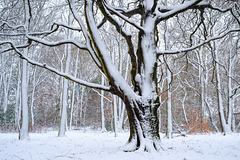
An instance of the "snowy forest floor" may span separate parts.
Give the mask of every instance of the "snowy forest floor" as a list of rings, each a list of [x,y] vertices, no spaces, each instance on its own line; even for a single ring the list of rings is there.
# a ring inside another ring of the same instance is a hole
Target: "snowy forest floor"
[[[119,133],[118,137],[114,137],[114,133],[102,133],[94,131],[89,131],[85,132],[81,131],[70,131],[66,133],[66,137],[57,137],[57,132],[53,131],[45,133],[30,133],[30,140],[18,141],[18,133],[0,133],[0,160],[71,160],[137,160],[213,160],[240,160],[240,134],[235,133],[230,135],[224,136],[220,134],[194,135],[189,135],[185,137],[175,137],[171,139],[164,138],[163,133],[161,137],[163,151],[149,153],[131,152],[123,152],[121,147],[124,145],[128,138],[129,133]]]

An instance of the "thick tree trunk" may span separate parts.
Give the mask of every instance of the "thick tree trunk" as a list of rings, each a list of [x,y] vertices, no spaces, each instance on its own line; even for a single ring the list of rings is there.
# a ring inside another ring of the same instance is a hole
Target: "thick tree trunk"
[[[137,150],[142,151],[146,151],[150,152],[153,151],[158,150],[160,149],[160,145],[159,124],[158,113],[157,108],[159,107],[153,106],[144,106],[135,102],[136,101],[130,101],[125,99],[125,103],[128,115],[130,126],[130,135],[129,139],[127,143],[124,147],[124,151],[133,151]],[[158,97],[155,101],[156,102],[158,101]]]
[[[102,69],[108,80],[111,87],[110,92],[120,97],[125,104],[130,125],[130,136],[128,142],[125,147],[124,151],[133,151],[137,150],[144,151],[160,150],[159,121],[157,112],[159,107],[159,98],[157,94],[157,47],[156,32],[157,16],[153,13],[154,7],[152,1],[148,0],[140,2],[145,9],[140,14],[142,15],[138,35],[138,42],[136,52],[133,47],[130,36],[120,29],[120,26],[110,17],[101,0],[97,1],[97,4],[102,12],[109,21],[116,26],[116,30],[123,35],[127,42],[132,65],[131,74],[132,85],[134,89],[126,82],[112,61],[109,55],[111,54],[108,50],[98,31],[96,24],[94,23],[93,2],[90,0],[85,0],[85,14],[87,26],[92,41],[97,54],[98,55],[102,65]]]
[[[128,114],[129,121],[130,125],[130,136],[125,148],[126,151],[132,151],[136,150],[143,151],[149,151],[147,152],[155,151],[160,149],[159,121],[158,115],[159,101],[159,97],[157,94],[157,65],[156,46],[154,25],[155,19],[148,15],[142,22],[142,26],[149,29],[144,32],[140,31],[138,36],[139,40],[137,53],[138,59],[138,69],[137,73],[134,77],[135,81],[134,90],[137,95],[139,95],[139,99],[137,98],[122,98],[125,103]]]

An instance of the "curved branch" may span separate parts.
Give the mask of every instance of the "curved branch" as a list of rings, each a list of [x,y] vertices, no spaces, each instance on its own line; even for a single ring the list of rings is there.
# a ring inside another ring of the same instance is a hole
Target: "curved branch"
[[[86,50],[88,50],[88,48],[84,45],[73,39],[71,39],[63,40],[55,42],[50,42],[43,39],[27,35],[27,37],[30,41],[34,41],[42,44],[47,46],[54,47],[52,46],[57,46],[69,43],[70,44],[72,44],[76,46],[81,49]]]
[[[137,95],[136,94],[129,85],[119,72],[114,64],[113,64],[108,51],[105,43],[102,39],[95,23],[93,12],[93,4],[92,0],[86,0],[85,7],[85,11],[86,21],[89,33],[91,36],[92,41],[100,58],[103,65],[103,69],[104,73],[107,77],[109,82],[112,86],[111,85],[112,89],[111,92],[115,94],[117,94],[122,91],[129,94],[125,96],[130,96],[136,98],[137,98]]]
[[[21,28],[25,29],[24,28],[25,26],[24,25],[20,25],[14,26],[11,25],[6,22],[5,22],[1,24],[0,27],[4,27],[4,25],[5,25],[14,30]]]
[[[145,29],[129,19],[129,18],[117,11],[115,9],[108,5],[106,1],[102,2],[98,2],[102,4],[106,7],[107,11],[108,10],[116,15],[120,18],[122,19],[136,28],[141,31],[144,31]]]
[[[128,45],[128,53],[131,58],[132,68],[131,72],[132,76],[132,80],[133,82],[135,81],[133,77],[135,77],[137,68],[136,66],[137,64],[136,55],[134,53],[134,48],[131,37],[132,38],[131,34],[127,33],[122,27],[122,23],[121,25],[120,22],[119,22],[113,17],[111,15],[106,9],[103,5],[102,3],[98,3],[98,5],[102,13],[109,22],[114,25],[119,34],[121,34],[125,39]]]
[[[27,44],[15,46],[17,49],[25,48],[30,46],[32,44],[28,43]],[[13,50],[15,50],[11,47],[7,48],[6,48],[2,50],[0,50],[0,54]],[[0,41],[0,45],[9,44],[7,41]]]
[[[33,35],[38,36],[42,35],[46,36],[55,32],[58,30],[59,26],[55,24],[53,24],[51,28],[51,30],[42,32],[34,32],[28,33],[28,35],[32,35],[33,37]],[[0,36],[24,36],[27,34],[25,33],[14,33],[10,34],[6,33],[0,33]]]
[[[70,26],[66,24],[62,23],[54,23],[53,26],[55,25],[59,27],[60,26],[64,27],[71,30],[78,31],[80,32],[81,30],[82,32],[81,28],[77,27]]]
[[[239,17],[240,15],[237,11],[238,15],[237,17],[233,12],[233,9],[231,9],[231,13],[236,21],[237,21],[237,22],[240,26],[240,20]]]
[[[159,21],[167,19],[176,15],[177,14],[181,13],[189,9],[198,9],[203,10],[201,9],[207,8],[218,11],[222,13],[224,13],[232,10],[233,8],[232,6],[224,9],[213,6],[208,2],[200,1],[195,1],[189,2],[184,3],[178,6],[173,6],[169,7],[161,6],[158,7],[158,11],[157,15],[160,17]]]
[[[84,24],[74,5],[72,4],[72,0],[68,0],[69,7],[76,21],[77,21],[83,32],[83,34],[85,38],[87,47],[90,54],[92,58],[96,64],[100,69],[102,69],[102,65],[96,52],[92,46],[92,44],[89,33],[88,33],[87,29]]]
[[[229,30],[223,34],[218,36],[217,36],[207,39],[201,43],[198,44],[189,48],[182,49],[174,51],[168,51],[170,50],[162,51],[158,50],[157,53],[159,55],[164,55],[171,54],[169,55],[174,54],[178,54],[186,52],[191,51],[208,43],[215,40],[220,39],[226,36],[230,33],[235,32],[240,32],[240,28],[235,28],[237,29],[233,29]]]
[[[140,14],[140,7],[138,7],[130,10],[126,10],[122,8],[114,8],[115,10],[120,12],[124,15],[128,17],[130,17],[137,14]]]
[[[36,66],[49,70],[49,71],[54,73],[67,79],[77,83],[83,85],[87,87],[98,89],[100,89],[106,91],[110,91],[110,86],[105,86],[98,84],[88,82],[77,78],[68,74],[61,72],[54,68],[49,66],[48,65],[33,61],[33,60],[26,56],[21,53],[14,45],[11,41],[5,41],[4,44],[10,44],[11,46],[16,52],[20,57],[22,59],[24,59],[29,63],[35,66]]]
[[[106,23],[106,19],[105,16],[99,24],[98,24],[97,28],[99,29]]]
[[[164,6],[164,11],[161,11],[161,8],[159,8],[157,13],[155,14],[159,17],[158,22],[162,21],[163,20],[169,19],[169,18],[174,16],[185,11],[194,7],[198,4],[204,0],[192,0],[187,2],[186,2],[180,5],[168,8],[169,7],[165,8]]]

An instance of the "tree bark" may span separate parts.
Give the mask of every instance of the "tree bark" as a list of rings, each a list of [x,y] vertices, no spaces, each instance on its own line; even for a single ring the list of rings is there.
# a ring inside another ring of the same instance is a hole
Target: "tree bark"
[[[125,100],[125,103],[127,110],[130,126],[130,136],[128,141],[124,148],[125,151],[133,151],[137,150],[144,151],[148,151],[159,150],[160,148],[160,136],[158,130],[159,132],[159,123],[157,110],[156,106],[144,106],[133,101]],[[158,99],[154,100],[158,102]]]

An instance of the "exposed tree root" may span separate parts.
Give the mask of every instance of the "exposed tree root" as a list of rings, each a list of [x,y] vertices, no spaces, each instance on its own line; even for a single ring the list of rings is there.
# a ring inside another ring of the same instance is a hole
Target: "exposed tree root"
[[[160,143],[160,139],[153,140],[146,138],[145,138],[140,141],[140,144],[138,144],[136,139],[132,140],[129,142],[128,142],[124,145],[123,150],[125,152],[158,152],[162,148]]]

